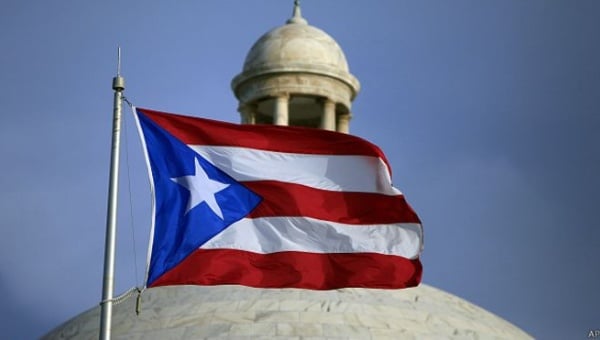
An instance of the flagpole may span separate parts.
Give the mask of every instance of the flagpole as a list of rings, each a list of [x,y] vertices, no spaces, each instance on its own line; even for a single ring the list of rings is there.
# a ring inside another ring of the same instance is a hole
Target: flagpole
[[[125,83],[124,79],[120,74],[120,46],[118,50],[117,75],[113,78],[112,85],[114,93],[113,118],[111,160],[109,180],[109,186],[107,216],[104,265],[103,286],[101,305],[100,340],[108,340],[111,336],[111,329],[114,282],[115,253],[116,243],[116,227],[117,209],[118,187],[119,158],[120,144],[121,115],[122,111],[122,93],[125,88]]]

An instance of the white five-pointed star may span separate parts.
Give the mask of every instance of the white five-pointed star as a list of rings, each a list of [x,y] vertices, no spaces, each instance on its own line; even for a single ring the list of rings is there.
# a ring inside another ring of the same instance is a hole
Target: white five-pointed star
[[[171,180],[184,187],[190,191],[190,195],[187,206],[186,214],[191,210],[202,202],[206,202],[212,211],[223,220],[223,215],[221,209],[216,200],[215,194],[227,188],[230,184],[226,184],[209,178],[200,165],[197,158],[195,158],[195,173],[194,175],[171,178]]]

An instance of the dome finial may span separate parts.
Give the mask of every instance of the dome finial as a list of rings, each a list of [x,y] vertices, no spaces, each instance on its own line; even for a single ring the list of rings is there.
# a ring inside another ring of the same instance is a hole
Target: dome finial
[[[302,17],[301,12],[300,5],[300,1],[298,0],[294,0],[294,7],[293,14],[292,18],[288,19],[286,23],[289,24],[307,24],[307,21]]]

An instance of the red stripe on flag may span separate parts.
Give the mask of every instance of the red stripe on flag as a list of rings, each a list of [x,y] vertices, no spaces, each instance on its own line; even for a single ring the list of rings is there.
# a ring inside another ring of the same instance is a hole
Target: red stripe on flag
[[[389,166],[387,159],[381,150],[375,145],[356,136],[318,129],[285,126],[261,125],[241,125],[201,118],[185,116],[146,109],[137,108],[153,121],[184,143],[190,145],[212,145],[245,147],[270,151],[309,154],[338,155],[358,155],[380,157]]]
[[[419,259],[411,260],[402,257],[372,253],[332,254],[322,254],[299,252],[283,252],[268,254],[259,254],[245,251],[229,249],[218,249],[208,250],[198,249],[179,264],[152,283],[151,287],[181,284],[210,285],[233,284],[263,288],[286,287],[323,290],[353,287],[384,288],[389,289],[411,287],[419,285],[422,273],[422,266]]]
[[[248,217],[252,218],[278,216],[305,216],[327,221],[351,224],[378,224],[401,223],[421,223],[417,215],[406,201],[403,195],[392,196],[373,193],[345,192],[326,191],[297,184],[272,181],[257,181],[255,182],[242,182],[245,186],[263,198],[262,202]]]

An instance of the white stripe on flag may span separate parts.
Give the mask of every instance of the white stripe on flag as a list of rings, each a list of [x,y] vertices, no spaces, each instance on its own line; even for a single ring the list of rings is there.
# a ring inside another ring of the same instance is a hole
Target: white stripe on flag
[[[323,190],[379,193],[387,195],[398,195],[402,193],[391,185],[391,178],[386,165],[381,159],[376,157],[349,155],[348,156],[332,155],[303,154],[276,152],[238,147],[190,145],[191,148],[217,167],[238,181],[272,180],[300,184]]]
[[[417,258],[421,249],[422,230],[420,224],[410,223],[375,225],[350,225],[323,221],[311,218],[301,217],[268,217],[252,219],[245,218],[234,223],[199,248],[204,249],[235,249],[265,254],[286,251],[296,251],[318,253],[358,253],[363,252],[402,256],[411,259]]]

